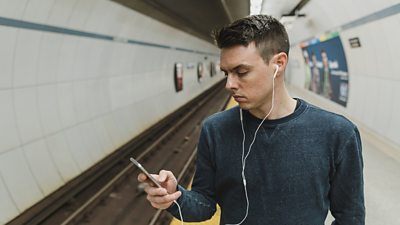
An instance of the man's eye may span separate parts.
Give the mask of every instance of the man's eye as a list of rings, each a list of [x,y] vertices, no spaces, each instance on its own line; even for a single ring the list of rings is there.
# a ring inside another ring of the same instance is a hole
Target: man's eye
[[[249,72],[247,71],[237,71],[237,73],[239,76],[243,76],[247,74]]]

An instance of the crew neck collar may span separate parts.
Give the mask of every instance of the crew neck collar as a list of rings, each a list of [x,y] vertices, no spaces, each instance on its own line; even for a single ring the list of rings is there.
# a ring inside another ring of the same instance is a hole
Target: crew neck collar
[[[280,124],[285,123],[297,117],[306,109],[306,105],[307,105],[305,101],[297,98],[293,98],[297,101],[295,111],[292,113],[284,117],[278,119],[274,119],[272,120],[266,119],[263,123],[263,125],[267,125],[272,126]],[[258,118],[253,115],[247,110],[243,110],[244,117],[249,120],[252,121],[256,122],[257,124],[261,123],[262,119]]]

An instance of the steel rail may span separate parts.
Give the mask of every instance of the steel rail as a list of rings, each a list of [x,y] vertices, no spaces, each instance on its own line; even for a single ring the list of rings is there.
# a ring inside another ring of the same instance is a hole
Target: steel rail
[[[132,164],[128,164],[128,165],[108,182],[98,191],[92,196],[82,205],[77,209],[63,221],[60,225],[67,225],[71,223],[80,219],[88,210],[92,206],[102,199],[102,197],[106,195],[113,187],[120,180],[131,170],[133,166]],[[158,138],[139,155],[140,156],[134,157],[139,161],[147,155],[153,150],[172,133],[183,123],[190,117],[200,108],[206,103],[207,103],[209,99],[213,97],[213,93],[217,91],[213,91],[212,93],[203,99],[194,106],[184,117],[180,118],[178,122],[173,126],[169,128],[167,132],[166,132]]]
[[[187,163],[184,166],[184,167],[178,176],[177,180],[178,182],[179,183],[185,174],[187,170],[192,163],[196,156],[197,151],[197,147],[196,147],[189,158]],[[149,225],[156,225],[156,224],[158,221],[160,216],[163,211],[162,209],[158,209],[156,213],[154,215],[149,223]],[[229,99],[220,107],[219,111],[221,111],[226,108],[227,105],[229,101]]]
[[[181,171],[177,178],[177,182],[179,183],[182,179],[189,167],[193,162],[196,156],[197,150],[197,146],[193,151],[188,160],[184,166],[184,167]],[[163,210],[159,209],[158,209],[154,216],[153,216],[149,225],[155,225],[155,224],[157,221]]]

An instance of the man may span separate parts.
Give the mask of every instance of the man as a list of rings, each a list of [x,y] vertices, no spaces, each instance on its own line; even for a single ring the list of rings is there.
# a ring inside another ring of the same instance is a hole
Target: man
[[[312,77],[311,90],[315,93],[320,94],[321,92],[321,78],[320,71],[317,64],[318,64],[318,61],[315,53],[313,52],[311,53],[312,63]]]
[[[305,81],[304,88],[310,90],[311,90],[311,74],[311,69],[309,57],[307,50],[303,50],[303,54],[305,69]]]
[[[363,225],[365,214],[364,205],[361,145],[360,137],[356,126],[343,117],[320,109],[300,99],[294,99],[289,96],[284,84],[284,73],[288,61],[289,43],[288,36],[283,26],[274,18],[264,15],[257,15],[238,20],[215,33],[215,39],[221,51],[220,66],[227,76],[226,87],[240,106],[212,115],[204,121],[198,145],[196,169],[191,192],[178,185],[172,173],[164,170],[155,176],[164,188],[146,187],[147,197],[154,207],[167,210],[179,219],[178,206],[172,203],[176,199],[182,210],[184,221],[204,221],[214,214],[217,202],[221,208],[221,224],[280,225],[323,225],[329,209],[335,218],[335,225]],[[138,178],[139,182],[149,182],[145,175],[140,174]]]
[[[323,48],[323,50],[321,50],[321,55],[323,67],[323,81],[321,87],[322,85],[322,92],[325,97],[329,99],[331,99],[333,98],[332,87],[332,83],[329,65],[329,60],[326,52]]]

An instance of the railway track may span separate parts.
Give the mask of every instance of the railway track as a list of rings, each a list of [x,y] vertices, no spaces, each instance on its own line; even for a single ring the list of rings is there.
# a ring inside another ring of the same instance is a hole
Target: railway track
[[[191,178],[194,168],[195,150],[202,120],[207,116],[222,109],[225,105],[229,95],[223,89],[223,84],[219,83],[209,90],[177,111],[118,150],[112,155],[95,166],[67,185],[62,189],[53,194],[19,217],[9,223],[9,225],[21,224],[66,225],[109,225],[121,225],[168,224],[171,219],[169,215],[160,210],[153,209],[147,201],[136,180],[138,171],[129,161],[129,157],[134,157],[153,173],[157,173],[162,169],[171,170],[177,177],[180,184],[187,185]]]

